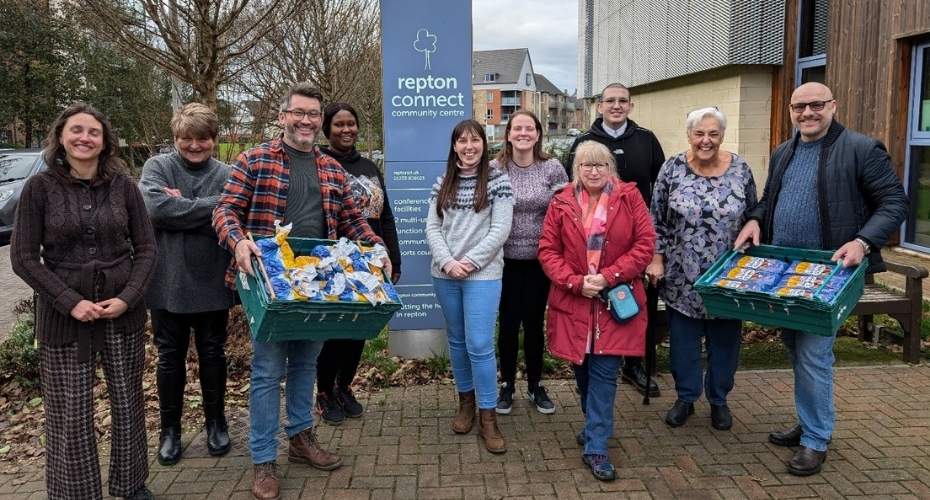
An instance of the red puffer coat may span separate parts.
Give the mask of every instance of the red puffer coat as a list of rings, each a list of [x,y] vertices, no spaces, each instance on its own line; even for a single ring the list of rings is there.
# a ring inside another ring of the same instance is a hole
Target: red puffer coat
[[[549,296],[547,326],[548,348],[553,355],[576,364],[583,364],[587,344],[593,342],[592,353],[600,355],[620,355],[643,356],[645,349],[645,333],[647,322],[645,298],[642,276],[654,253],[655,233],[649,212],[635,184],[616,180],[609,199],[607,228],[599,272],[608,280],[610,288],[622,282],[631,282],[640,311],[634,318],[622,324],[615,321],[603,303],[596,298],[586,298],[581,293],[587,266],[586,241],[581,209],[575,197],[572,183],[555,195],[547,211],[539,246],[538,257],[546,274],[552,282]]]

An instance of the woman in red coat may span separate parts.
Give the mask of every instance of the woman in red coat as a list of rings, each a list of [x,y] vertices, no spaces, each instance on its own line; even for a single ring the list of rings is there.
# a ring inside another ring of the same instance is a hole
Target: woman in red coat
[[[624,283],[632,284],[634,297],[642,312],[646,306],[642,275],[654,252],[655,234],[648,210],[635,184],[618,180],[613,154],[599,142],[586,141],[577,148],[572,167],[575,181],[564,188],[554,197],[547,211],[539,248],[539,259],[546,274],[552,282],[548,306],[547,333],[549,350],[554,356],[571,362],[581,396],[581,407],[586,416],[585,427],[577,437],[578,443],[584,447],[582,458],[598,480],[614,480],[617,474],[608,456],[607,441],[613,430],[613,408],[622,356],[644,356],[647,315],[640,313],[624,323],[617,322],[598,297],[600,291]]]

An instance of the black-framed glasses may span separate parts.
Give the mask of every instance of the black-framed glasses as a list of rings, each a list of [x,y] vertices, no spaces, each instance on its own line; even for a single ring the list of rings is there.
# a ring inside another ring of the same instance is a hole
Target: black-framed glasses
[[[291,110],[286,110],[283,112],[289,114],[297,120],[302,120],[306,117],[313,119],[321,118],[322,113],[317,110],[306,111],[297,109],[293,109]]]
[[[581,163],[579,166],[582,171],[588,172],[592,172],[596,170],[602,172],[607,170],[610,164],[606,163]]]
[[[822,101],[817,101],[794,103],[789,104],[789,108],[796,113],[801,113],[809,106],[812,111],[817,112],[821,111],[825,108],[826,104],[834,101],[831,99],[829,100]]]

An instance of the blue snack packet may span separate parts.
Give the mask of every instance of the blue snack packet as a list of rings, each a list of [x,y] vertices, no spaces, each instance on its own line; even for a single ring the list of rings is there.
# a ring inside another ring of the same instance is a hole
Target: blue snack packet
[[[715,286],[722,288],[749,291],[765,291],[765,287],[761,284],[756,282],[735,280],[723,278],[714,282]]]
[[[754,270],[778,275],[783,273],[788,266],[788,263],[775,259],[761,257],[743,256],[732,262],[728,269],[736,267],[748,268]]]
[[[733,280],[751,282],[759,285],[763,290],[771,287],[777,283],[779,278],[778,274],[766,272],[750,268],[736,267],[731,267],[723,272],[717,277],[720,279]]]

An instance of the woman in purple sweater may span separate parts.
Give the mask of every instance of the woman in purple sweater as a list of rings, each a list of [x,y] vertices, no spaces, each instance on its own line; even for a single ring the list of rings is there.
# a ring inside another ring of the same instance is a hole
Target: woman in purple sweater
[[[49,498],[102,499],[93,413],[96,357],[99,352],[106,380],[112,424],[108,493],[113,496],[140,499],[153,498],[144,484],[148,474],[142,379],[144,361],[143,336],[146,314],[143,298],[154,266],[156,248],[153,231],[139,190],[130,178],[119,173],[124,164],[118,157],[118,142],[106,117],[88,104],[74,103],[63,111],[52,125],[42,157],[49,168],[29,179],[23,189],[16,215],[10,250],[13,271],[38,293],[35,330],[39,346],[40,372],[46,419],[46,481]]]
[[[566,171],[557,159],[551,158],[542,151],[542,127],[538,118],[530,111],[520,110],[513,114],[505,129],[506,142],[496,159],[491,162],[491,167],[505,169],[510,176],[514,198],[513,221],[510,235],[504,246],[504,266],[499,321],[498,350],[500,354],[500,369],[503,382],[500,390],[496,412],[500,414],[509,414],[512,409],[521,323],[524,331],[523,345],[528,386],[527,395],[540,413],[553,414],[556,408],[541,383],[543,354],[545,346],[543,324],[550,283],[536,257],[545,214],[553,194],[568,182]]]

